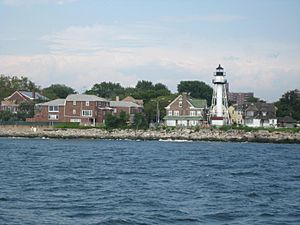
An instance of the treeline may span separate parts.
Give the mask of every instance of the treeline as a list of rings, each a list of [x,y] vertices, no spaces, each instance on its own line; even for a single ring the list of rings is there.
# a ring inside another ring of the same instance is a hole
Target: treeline
[[[117,95],[121,100],[127,96],[131,96],[137,99],[142,99],[144,102],[144,120],[138,117],[140,121],[152,122],[156,121],[157,106],[159,108],[161,120],[165,115],[165,108],[179,93],[184,92],[190,93],[191,97],[197,98],[206,99],[209,106],[211,103],[213,88],[201,81],[181,81],[177,86],[177,93],[172,93],[167,86],[161,83],[153,83],[150,81],[141,80],[143,81],[138,81],[134,87],[123,87],[120,83],[104,82],[94,84],[91,89],[85,91],[86,94],[91,94],[111,100],[115,100]],[[31,91],[34,90],[38,92],[41,92],[50,99],[65,98],[70,94],[77,93],[74,89],[63,84],[53,84],[45,88],[37,85],[26,77],[21,77],[0,75],[0,101],[17,90]],[[297,120],[300,120],[300,95],[298,89],[285,92],[280,99],[275,102],[277,109],[277,116],[291,116]],[[30,116],[33,112],[30,107],[32,107],[25,104],[23,112],[30,111],[25,116]],[[122,121],[122,119],[117,121]]]

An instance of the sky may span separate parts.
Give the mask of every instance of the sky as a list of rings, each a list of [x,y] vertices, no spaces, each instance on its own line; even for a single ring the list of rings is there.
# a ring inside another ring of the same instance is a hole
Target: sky
[[[46,87],[56,83],[69,85],[81,93],[95,84],[105,81],[117,82],[126,87],[133,86],[140,80],[148,80],[154,83],[165,83],[174,93],[181,80],[200,80],[212,86],[212,78],[216,68],[220,63],[225,69],[231,92],[254,92],[255,96],[270,102],[278,100],[286,92],[300,87],[300,0],[294,0],[100,0],[0,0],[0,74],[22,76],[26,76],[39,85]]]

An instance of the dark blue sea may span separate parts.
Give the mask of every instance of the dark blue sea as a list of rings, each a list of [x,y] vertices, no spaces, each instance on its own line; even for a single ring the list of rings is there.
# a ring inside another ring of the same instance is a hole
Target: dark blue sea
[[[182,142],[135,141],[33,139],[16,139],[0,138],[0,224],[128,224],[132,225],[137,224],[208,224],[217,225],[222,224],[269,225],[300,224],[300,144],[290,144],[227,143],[213,142]]]

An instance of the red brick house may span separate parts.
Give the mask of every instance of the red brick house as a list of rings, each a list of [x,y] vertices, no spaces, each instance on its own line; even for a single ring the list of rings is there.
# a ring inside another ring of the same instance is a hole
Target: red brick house
[[[143,106],[130,101],[123,101],[125,100],[120,101],[119,102],[117,97],[116,101],[110,101],[110,106],[113,110],[113,114],[119,116],[122,111],[126,112],[127,115],[129,115],[129,121],[131,124],[134,120],[134,116],[136,113],[140,113],[143,112]]]
[[[98,97],[94,95],[76,94],[71,94],[65,99],[58,99],[48,102],[44,103],[36,104],[36,111],[33,120],[37,122],[77,122],[81,124],[87,125],[91,125],[95,126],[97,124],[104,124],[105,113],[111,113],[110,102],[103,98]]]
[[[164,117],[165,123],[168,126],[179,126],[188,127],[200,125],[205,123],[205,112],[207,108],[207,100],[193,98],[187,93],[182,93],[176,98],[166,107],[165,106],[166,112],[166,116]]]
[[[18,110],[19,105],[23,102],[30,101],[39,100],[44,101],[49,100],[49,99],[41,94],[34,91],[30,92],[26,91],[16,91],[7,97],[2,101],[1,100],[1,105],[0,110],[6,110],[16,113]]]

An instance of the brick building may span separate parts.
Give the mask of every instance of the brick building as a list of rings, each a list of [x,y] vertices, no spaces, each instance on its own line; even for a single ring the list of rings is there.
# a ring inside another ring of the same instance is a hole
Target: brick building
[[[164,118],[165,122],[167,126],[183,126],[185,127],[201,125],[201,124],[205,123],[205,111],[207,108],[207,101],[202,99],[197,99],[193,98],[187,93],[182,93],[176,98],[166,107],[165,106],[166,111],[166,115]]]
[[[252,92],[229,92],[228,95],[228,100],[233,103],[235,103],[239,105],[241,105],[245,104],[248,100],[249,98],[253,98],[254,97],[254,93]]]
[[[1,105],[0,110],[4,111],[5,110],[11,111],[11,112],[15,113],[18,111],[18,107],[19,107],[21,103],[26,102],[38,100],[41,101],[45,101],[49,100],[49,99],[41,94],[34,91],[31,92],[27,91],[16,91],[7,97],[2,101],[1,100]]]

